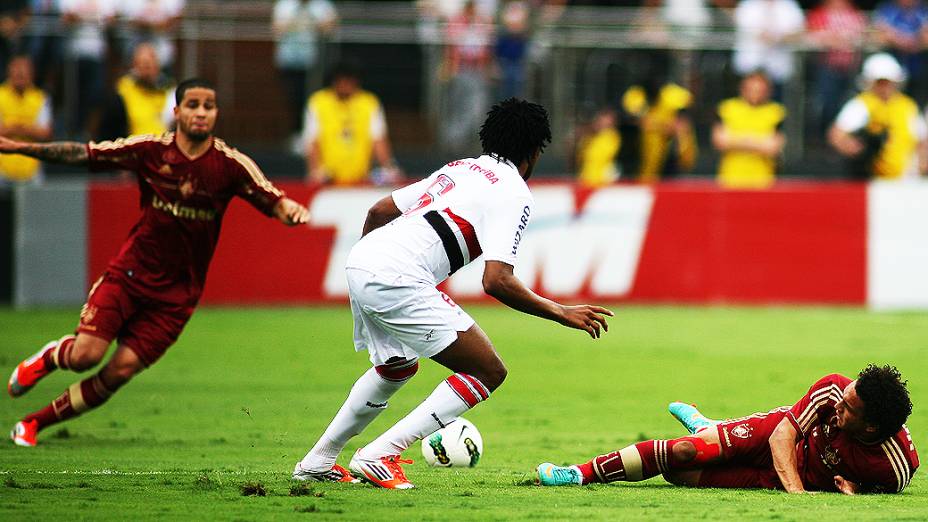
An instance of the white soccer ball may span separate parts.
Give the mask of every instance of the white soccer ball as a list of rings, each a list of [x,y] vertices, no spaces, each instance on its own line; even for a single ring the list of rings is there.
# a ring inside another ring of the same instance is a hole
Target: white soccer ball
[[[477,464],[483,453],[483,442],[480,433],[472,423],[463,418],[459,418],[422,440],[422,453],[425,460],[429,465],[437,467],[472,467]]]

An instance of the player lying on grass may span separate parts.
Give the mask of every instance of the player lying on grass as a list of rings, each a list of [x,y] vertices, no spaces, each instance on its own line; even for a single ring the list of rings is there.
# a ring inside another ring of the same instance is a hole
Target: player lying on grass
[[[837,374],[828,375],[817,381],[797,403],[741,418],[722,421],[708,420],[691,405],[672,402],[669,410],[691,432],[690,436],[669,440],[649,440],[595,458],[584,464],[562,467],[545,462],[537,467],[539,484],[547,486],[645,480],[660,474],[670,483],[694,487],[783,489],[789,492],[824,491],[856,493],[900,492],[907,486],[920,463],[905,420],[913,409],[906,385],[896,367],[870,365],[860,372],[856,380]]]
[[[139,182],[141,215],[123,246],[91,290],[74,335],[67,335],[45,345],[39,352],[22,362],[12,373],[7,387],[11,396],[19,397],[56,368],[81,372],[95,367],[103,358],[114,338],[118,348],[96,375],[72,385],[48,406],[27,416],[15,425],[10,436],[20,446],[34,446],[39,430],[99,406],[135,375],[156,362],[175,341],[193,312],[201,294],[210,260],[218,240],[222,218],[232,196],[240,196],[260,211],[290,226],[308,221],[307,209],[277,191],[251,159],[212,135],[218,112],[215,89],[205,80],[193,79],[180,83],[176,90],[176,132],[85,144],[69,142],[39,144],[18,142],[0,137],[0,153],[19,153],[45,161],[88,166],[92,170],[133,170]]]
[[[400,454],[417,440],[427,436],[486,399],[504,380],[508,372],[487,336],[474,320],[435,286],[481,255],[484,259],[483,285],[485,292],[514,309],[585,331],[595,339],[607,328],[605,308],[587,305],[565,306],[536,295],[513,275],[519,244],[527,229],[534,202],[526,182],[551,135],[546,111],[539,105],[512,98],[493,106],[479,133],[484,155],[451,162],[427,178],[396,191],[376,203],[368,213],[362,237],[350,253],[345,266],[353,315],[355,349],[368,351],[373,367],[356,381],[346,401],[314,447],[296,466],[292,477],[303,480],[351,481],[351,473],[334,463],[349,439],[363,430],[387,405],[388,399],[417,371],[419,358],[430,358],[454,372],[408,415],[354,455],[349,466],[361,478],[383,488],[407,489],[412,487],[400,465]]]

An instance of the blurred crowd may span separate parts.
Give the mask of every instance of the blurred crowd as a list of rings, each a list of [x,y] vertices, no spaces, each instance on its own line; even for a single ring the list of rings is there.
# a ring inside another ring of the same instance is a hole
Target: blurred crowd
[[[852,0],[641,0],[640,40],[668,48],[689,35],[705,35],[721,29],[734,31],[734,47],[726,64],[734,96],[721,101],[693,76],[690,51],[653,51],[605,102],[587,103],[568,142],[579,183],[596,187],[622,179],[649,183],[692,172],[702,157],[712,157],[719,183],[725,187],[764,188],[774,183],[790,139],[786,93],[797,68],[797,52],[807,48],[820,49],[810,70],[814,87],[805,97],[820,140],[834,157],[843,159],[843,176],[855,179],[912,177],[927,173],[925,105],[928,100],[928,5],[922,0],[885,0],[862,8]],[[182,0],[2,0],[0,16],[0,134],[38,141],[53,137],[99,140],[171,128],[178,32],[187,4]],[[305,158],[307,183],[398,183],[405,175],[393,156],[385,113],[377,94],[364,88],[365,61],[326,52],[326,42],[339,32],[339,4],[330,0],[269,0],[275,64],[289,113],[290,148]],[[449,157],[474,153],[478,127],[492,101],[513,96],[539,99],[544,88],[532,80],[533,65],[550,59],[554,33],[572,2],[566,0],[417,0],[418,30],[432,77],[425,82],[437,95],[440,112],[435,129],[436,148]],[[19,160],[18,166],[0,165],[0,179],[41,180],[41,166]],[[714,106],[712,122],[694,118],[695,107]]]

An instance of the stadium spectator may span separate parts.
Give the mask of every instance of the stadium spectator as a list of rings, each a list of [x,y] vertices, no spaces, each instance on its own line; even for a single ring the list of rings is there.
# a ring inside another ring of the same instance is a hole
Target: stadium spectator
[[[185,0],[122,0],[119,5],[120,13],[128,23],[131,29],[126,48],[130,50],[134,49],[143,42],[152,44],[157,52],[158,60],[164,70],[170,72],[174,66],[176,54],[176,47],[175,43],[176,33],[181,21],[185,7]]]
[[[528,4],[521,0],[513,0],[505,4],[500,15],[501,29],[497,37],[494,49],[496,61],[500,71],[500,85],[498,99],[504,99],[523,96],[526,70],[526,58],[530,42],[529,11]]]
[[[4,0],[0,5],[0,74],[5,74],[7,69],[6,65],[10,59],[18,50],[23,29],[28,21],[29,16],[29,5],[28,0]],[[0,76],[0,80],[4,79]]]
[[[50,100],[45,93],[34,85],[33,76],[33,68],[30,58],[24,55],[12,57],[7,68],[7,79],[0,87],[0,136],[6,136],[26,142],[38,142],[50,139],[52,132],[52,115]],[[41,163],[35,159],[21,155],[0,155],[0,185],[10,181],[40,183],[42,178]]]
[[[664,177],[670,177],[691,169],[695,163],[698,149],[689,113],[689,109],[692,103],[692,94],[686,89],[672,82],[664,82],[656,76],[652,76],[642,85],[634,85],[625,92],[622,99],[622,107],[627,120],[638,127],[638,152],[640,159],[638,177],[639,181],[653,183]]]
[[[81,372],[91,369],[103,359],[113,339],[118,342],[115,351],[97,374],[72,385],[49,405],[24,417],[11,431],[11,438],[19,446],[36,446],[38,431],[102,405],[123,385],[162,357],[181,333],[202,294],[209,265],[218,240],[222,218],[232,198],[237,194],[263,213],[289,226],[308,222],[308,211],[275,188],[251,159],[212,135],[218,113],[215,89],[206,81],[194,79],[180,83],[176,93],[177,132],[95,143],[57,142],[38,145],[0,138],[0,153],[21,153],[42,160],[89,167],[92,171],[122,169],[136,172],[141,193],[141,215],[122,248],[93,287],[81,314],[76,335],[66,335],[45,345],[38,353],[19,364],[10,377],[7,391],[15,398],[27,392],[41,379],[57,369]]]
[[[155,46],[144,43],[137,46],[133,53],[132,70],[117,80],[116,88],[105,107],[97,133],[97,140],[111,140],[121,136],[133,136],[145,134],[161,134],[167,131],[174,120],[173,111],[175,105],[173,95],[174,87],[162,75]]]
[[[73,102],[74,113],[70,115],[68,133],[73,136],[87,133],[95,124],[104,90],[105,62],[108,50],[106,34],[107,29],[114,19],[116,12],[116,0],[61,0],[62,19],[69,33],[65,56],[72,62],[68,65],[76,74],[70,75],[72,83],[66,86],[66,94],[68,90],[77,95]]]
[[[620,135],[616,128],[618,122],[616,112],[610,108],[603,108],[598,111],[591,122],[589,130],[579,139],[578,147],[577,162],[579,169],[578,181],[582,186],[593,188],[605,186],[617,180],[620,175],[615,162],[621,146]]]
[[[794,70],[794,53],[792,46],[803,33],[805,22],[803,12],[795,0],[742,0],[735,10],[734,19],[736,31],[736,37],[734,57],[734,69],[740,75],[745,75],[759,70],[765,72],[775,85],[774,98],[779,99],[783,84],[792,77]]]
[[[659,475],[672,484],[692,487],[778,489],[791,493],[818,491],[839,492],[850,495],[861,493],[895,493],[903,491],[918,468],[919,460],[910,432],[904,423],[913,409],[906,385],[896,367],[869,365],[854,380],[839,374],[827,375],[813,384],[805,395],[791,407],[786,406],[740,418],[718,421],[707,419],[694,407],[684,403],[671,403],[670,413],[688,429],[689,436],[668,440],[648,440],[595,458],[584,464],[562,467],[547,463],[537,466],[538,482],[546,487],[622,481],[637,482]]]
[[[861,78],[867,89],[845,104],[828,134],[830,144],[843,156],[849,160],[850,177],[857,179],[898,179],[928,173],[928,129],[915,101],[899,91],[899,87],[906,79],[905,71],[893,57],[886,53],[879,53],[869,57],[864,63]]]
[[[301,116],[309,93],[310,73],[320,60],[320,36],[332,33],[338,25],[337,11],[329,0],[277,0],[273,8],[272,25],[277,43],[275,53],[275,62],[281,74],[287,97],[291,121],[290,133],[297,136],[302,121]]]
[[[584,331],[595,339],[608,329],[606,316],[614,315],[603,307],[586,305],[566,306],[536,295],[513,275],[519,244],[532,213],[533,199],[526,182],[551,135],[547,112],[539,105],[512,98],[493,106],[481,128],[482,156],[450,162],[429,177],[388,194],[368,209],[361,240],[352,248],[345,266],[355,327],[355,349],[368,351],[372,367],[357,380],[342,407],[312,449],[293,469],[294,480],[352,482],[351,472],[382,488],[412,489],[402,467],[401,455],[411,444],[436,431],[490,397],[507,376],[506,368],[483,329],[436,286],[480,256],[484,263],[482,279],[485,292],[513,309]],[[362,432],[387,406],[389,399],[416,373],[420,359],[429,358],[454,372],[408,415],[354,454],[349,465],[351,473],[336,464],[337,457],[352,437]]]
[[[35,68],[35,84],[54,97],[59,91],[57,87],[60,80],[63,58],[63,40],[61,22],[60,0],[31,0],[31,15],[35,32],[28,36],[24,44],[24,50],[30,54]]]
[[[392,184],[402,179],[402,173],[394,161],[388,137],[386,122],[381,104],[376,95],[361,89],[360,76],[357,68],[353,63],[343,62],[334,66],[330,74],[329,86],[318,91],[310,97],[306,106],[304,124],[304,140],[306,155],[307,183],[332,183],[338,185],[352,185],[372,180],[379,184]],[[371,159],[373,155],[380,168],[371,173]]]
[[[447,27],[445,54],[440,73],[440,81],[445,84],[445,110],[439,130],[440,140],[444,151],[461,156],[465,151],[473,150],[478,128],[489,104],[489,76],[492,63],[491,46],[493,35],[493,20],[480,14],[474,1],[468,1],[460,14],[451,19]]]
[[[722,102],[718,107],[718,120],[712,129],[712,144],[721,154],[717,178],[720,185],[726,188],[751,189],[768,188],[774,183],[778,157],[782,152],[786,139],[781,129],[787,112],[781,104],[770,100],[771,82],[763,72],[755,72],[744,77],[740,83],[740,96]]]
[[[815,71],[815,95],[819,120],[824,130],[831,123],[850,93],[860,62],[860,51],[867,26],[867,19],[851,0],[823,0],[820,5],[809,13],[807,21],[808,36],[811,41],[823,49],[817,56]]]
[[[928,79],[923,78],[925,74],[925,60],[923,52],[928,46],[928,7],[920,0],[886,0],[874,10],[873,18],[878,40],[901,64],[912,81],[909,86],[910,90],[919,102],[925,102]]]

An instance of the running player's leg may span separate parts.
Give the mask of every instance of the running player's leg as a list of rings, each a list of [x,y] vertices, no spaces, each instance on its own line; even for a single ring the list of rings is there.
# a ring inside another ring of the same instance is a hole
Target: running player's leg
[[[725,458],[717,430],[705,430],[696,435],[667,440],[650,440],[631,445],[623,449],[595,457],[586,463],[562,468],[546,462],[538,466],[539,484],[552,486],[573,484],[604,483],[619,481],[635,482],[645,480],[661,474],[677,474],[698,481],[698,473],[692,473],[706,466],[720,462]]]
[[[341,481],[350,480],[350,473],[335,464],[338,455],[350,439],[361,432],[388,406],[388,400],[418,371],[418,356],[413,352],[408,352],[370,317],[358,302],[358,297],[352,296],[350,301],[354,324],[354,343],[357,350],[369,350],[372,366],[354,384],[347,398],[320,438],[302,460],[296,464],[292,477],[299,480],[328,481]],[[349,294],[356,293],[367,281],[367,274],[348,270]]]
[[[94,284],[88,296],[88,300],[82,310],[76,335],[67,335],[48,343],[36,354],[20,363],[14,370],[8,382],[8,391],[11,396],[17,397],[26,393],[41,379],[56,369],[62,369],[81,372],[96,366],[103,358],[111,342],[116,336],[126,319],[133,313],[135,306],[131,298],[122,286],[116,282],[108,280],[103,276]]]
[[[501,385],[507,374],[507,370],[486,335],[478,325],[474,324],[468,330],[458,333],[457,339],[446,348],[431,358],[455,373],[444,381],[414,410],[379,437],[359,451],[358,457],[370,460],[399,455],[414,442],[449,424],[465,412],[488,398],[491,392]]]
[[[12,438],[19,445],[34,446],[39,431],[53,425],[80,415],[105,403],[118,389],[146,367],[145,365],[132,349],[121,345],[116,350],[113,355],[103,368],[92,376],[69,386],[61,395],[45,407],[24,417],[13,429]]]

